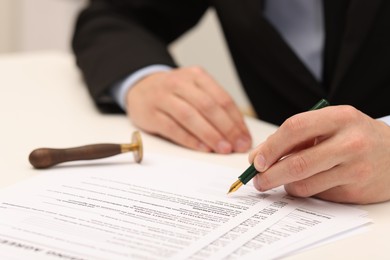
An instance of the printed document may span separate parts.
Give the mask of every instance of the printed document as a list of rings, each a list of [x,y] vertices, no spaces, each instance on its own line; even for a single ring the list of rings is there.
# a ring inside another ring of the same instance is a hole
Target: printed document
[[[123,156],[102,160],[103,163],[91,165],[69,164],[46,170],[41,174],[6,189],[0,193],[0,259],[172,259],[211,259],[236,258],[253,254],[261,254],[265,257],[274,257],[280,246],[288,248],[282,253],[287,253],[324,238],[317,235],[320,230],[329,237],[339,231],[329,231],[331,226],[337,226],[339,230],[347,230],[368,222],[366,218],[361,217],[365,212],[349,207],[320,201],[319,207],[314,200],[299,199],[288,196],[281,187],[261,194],[250,186],[241,188],[236,194],[226,195],[227,189],[239,174],[236,169],[173,157],[149,154],[142,164],[128,163],[128,159]]]

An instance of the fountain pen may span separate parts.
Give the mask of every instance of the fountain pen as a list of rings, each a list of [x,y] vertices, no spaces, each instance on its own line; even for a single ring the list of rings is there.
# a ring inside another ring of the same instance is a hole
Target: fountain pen
[[[252,179],[255,175],[259,173],[256,169],[254,165],[254,163],[252,163],[238,178],[238,180],[233,183],[230,188],[228,192],[228,194],[229,194],[236,191],[244,184],[244,185]],[[323,99],[322,99],[314,105],[310,110],[316,110],[325,107],[329,105],[329,103],[327,100]]]

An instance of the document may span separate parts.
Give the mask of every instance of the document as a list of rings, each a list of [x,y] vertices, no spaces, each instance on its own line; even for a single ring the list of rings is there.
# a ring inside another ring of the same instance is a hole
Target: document
[[[194,162],[159,156],[151,156],[140,165],[134,164],[103,165],[94,167],[60,167],[45,171],[43,174],[13,187],[2,193],[0,201],[0,256],[26,259],[33,254],[50,259],[63,256],[73,259],[127,259],[131,258],[150,259],[185,259],[258,212],[270,207],[274,207],[273,218],[263,221],[263,230],[293,210],[285,201],[283,192],[253,193],[232,198],[226,196],[226,186],[238,173],[233,169]],[[278,201],[287,206],[276,208],[272,205]]]
[[[142,164],[129,163],[125,155],[105,159],[94,165],[67,164],[44,171],[39,175],[17,184],[0,192],[0,259],[70,259],[75,260],[92,259],[220,259],[255,254],[262,248],[271,248],[263,252],[263,256],[274,256],[279,245],[296,244],[288,249],[285,253],[304,246],[322,238],[315,236],[316,232],[326,230],[331,224],[346,229],[368,222],[365,218],[360,217],[365,213],[345,206],[334,207],[334,204],[323,202],[319,210],[305,200],[289,197],[281,188],[262,193],[255,191],[253,187],[244,187],[232,196],[226,194],[226,190],[237,177],[237,169],[156,154],[149,154]],[[345,223],[345,218],[358,219],[362,222]],[[287,228],[286,234],[280,235],[280,230]],[[338,231],[328,232],[327,237]],[[268,243],[270,239],[275,243]]]
[[[358,209],[350,207],[346,211],[346,206],[309,198],[304,200],[298,208],[276,223],[264,231],[258,234],[252,239],[238,248],[233,253],[227,252],[222,256],[228,256],[224,259],[252,259],[256,258],[267,259],[279,258],[283,256],[296,251],[305,247],[311,246],[315,243],[357,228],[370,223],[370,219],[367,218],[366,213]]]
[[[295,209],[274,224],[265,229],[258,230],[258,225],[267,217],[267,211],[270,207],[256,214],[225,234],[217,240],[193,255],[191,259],[197,260],[208,259],[254,259],[258,258],[265,259],[274,259],[293,252],[317,242],[355,228],[360,227],[370,222],[366,215],[366,212],[356,208],[334,203],[327,202],[310,198],[294,198],[285,194],[284,199],[290,200],[289,204],[294,205]]]

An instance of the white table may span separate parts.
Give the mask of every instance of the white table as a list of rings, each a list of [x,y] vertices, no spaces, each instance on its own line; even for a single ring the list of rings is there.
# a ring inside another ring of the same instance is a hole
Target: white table
[[[104,142],[125,143],[130,142],[131,133],[135,128],[124,115],[109,115],[99,113],[89,96],[80,74],[71,55],[65,53],[51,52],[39,52],[26,54],[8,54],[0,56],[0,86],[2,90],[0,106],[1,120],[0,188],[7,186],[40,173],[29,165],[28,156],[33,149],[40,147],[55,147],[59,148]],[[388,245],[388,241],[390,237],[390,202],[380,204],[360,206],[359,207],[369,212],[369,217],[373,219],[374,224],[370,226],[369,231],[359,234],[321,246],[288,258],[289,259],[380,259],[390,259],[390,251]],[[145,152],[144,156],[148,156],[148,152],[156,152],[184,157],[226,165],[237,168],[237,175],[248,166],[247,154],[219,155],[202,153],[188,150],[156,137],[142,133]],[[247,122],[250,128],[255,144],[259,143],[275,130],[275,126],[253,119],[248,118]],[[130,154],[128,160],[134,160]]]

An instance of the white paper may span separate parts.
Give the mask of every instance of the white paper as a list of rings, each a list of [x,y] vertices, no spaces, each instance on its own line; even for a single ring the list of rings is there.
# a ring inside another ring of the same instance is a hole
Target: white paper
[[[248,184],[232,195],[226,195],[227,189],[239,174],[236,169],[166,156],[149,154],[141,165],[129,163],[127,157],[121,156],[101,161],[97,164],[68,164],[45,171],[40,175],[18,184],[0,193],[0,259],[70,259],[74,260],[91,259],[214,259],[254,254],[270,257],[288,253],[314,243],[324,238],[316,235],[316,232],[327,230],[327,238],[338,231],[328,227],[332,225],[345,230],[361,224],[357,219],[364,213],[344,206],[320,201],[321,209],[320,216],[311,218],[302,216],[318,212],[318,207],[309,205],[308,201],[317,206],[317,200],[307,200],[288,197],[281,187],[261,194]],[[281,228],[287,220],[290,231],[288,235],[280,236],[269,234]],[[306,218],[307,223],[302,225],[293,220],[296,212],[300,212],[302,218]],[[273,238],[275,243],[255,243],[256,239]],[[357,222],[344,223],[346,218],[353,219]],[[252,249],[247,251],[249,245],[254,245]],[[327,216],[324,221],[319,221],[323,216]],[[279,250],[281,245],[287,249]]]
[[[294,252],[300,249],[311,246],[328,238],[333,237],[342,233],[363,226],[371,221],[366,217],[364,211],[348,206],[323,201],[312,199],[301,199],[302,203],[299,207],[284,218],[256,236],[227,257],[225,259],[253,259],[254,257],[264,259],[274,259]]]
[[[13,187],[4,192],[0,200],[0,251],[3,256],[11,256],[15,259],[25,259],[33,255],[49,259],[62,255],[74,259],[118,259],[141,258],[161,259],[172,258],[183,259],[190,256],[255,214],[279,200],[283,199],[284,193],[276,190],[265,193],[255,193],[251,190],[243,190],[240,196],[230,197],[225,194],[232,179],[224,176],[237,176],[236,170],[187,160],[174,161],[170,157],[150,156],[142,165],[131,164],[105,165],[93,167],[59,167]],[[263,230],[295,208],[286,206],[275,211],[272,218],[264,221]]]

